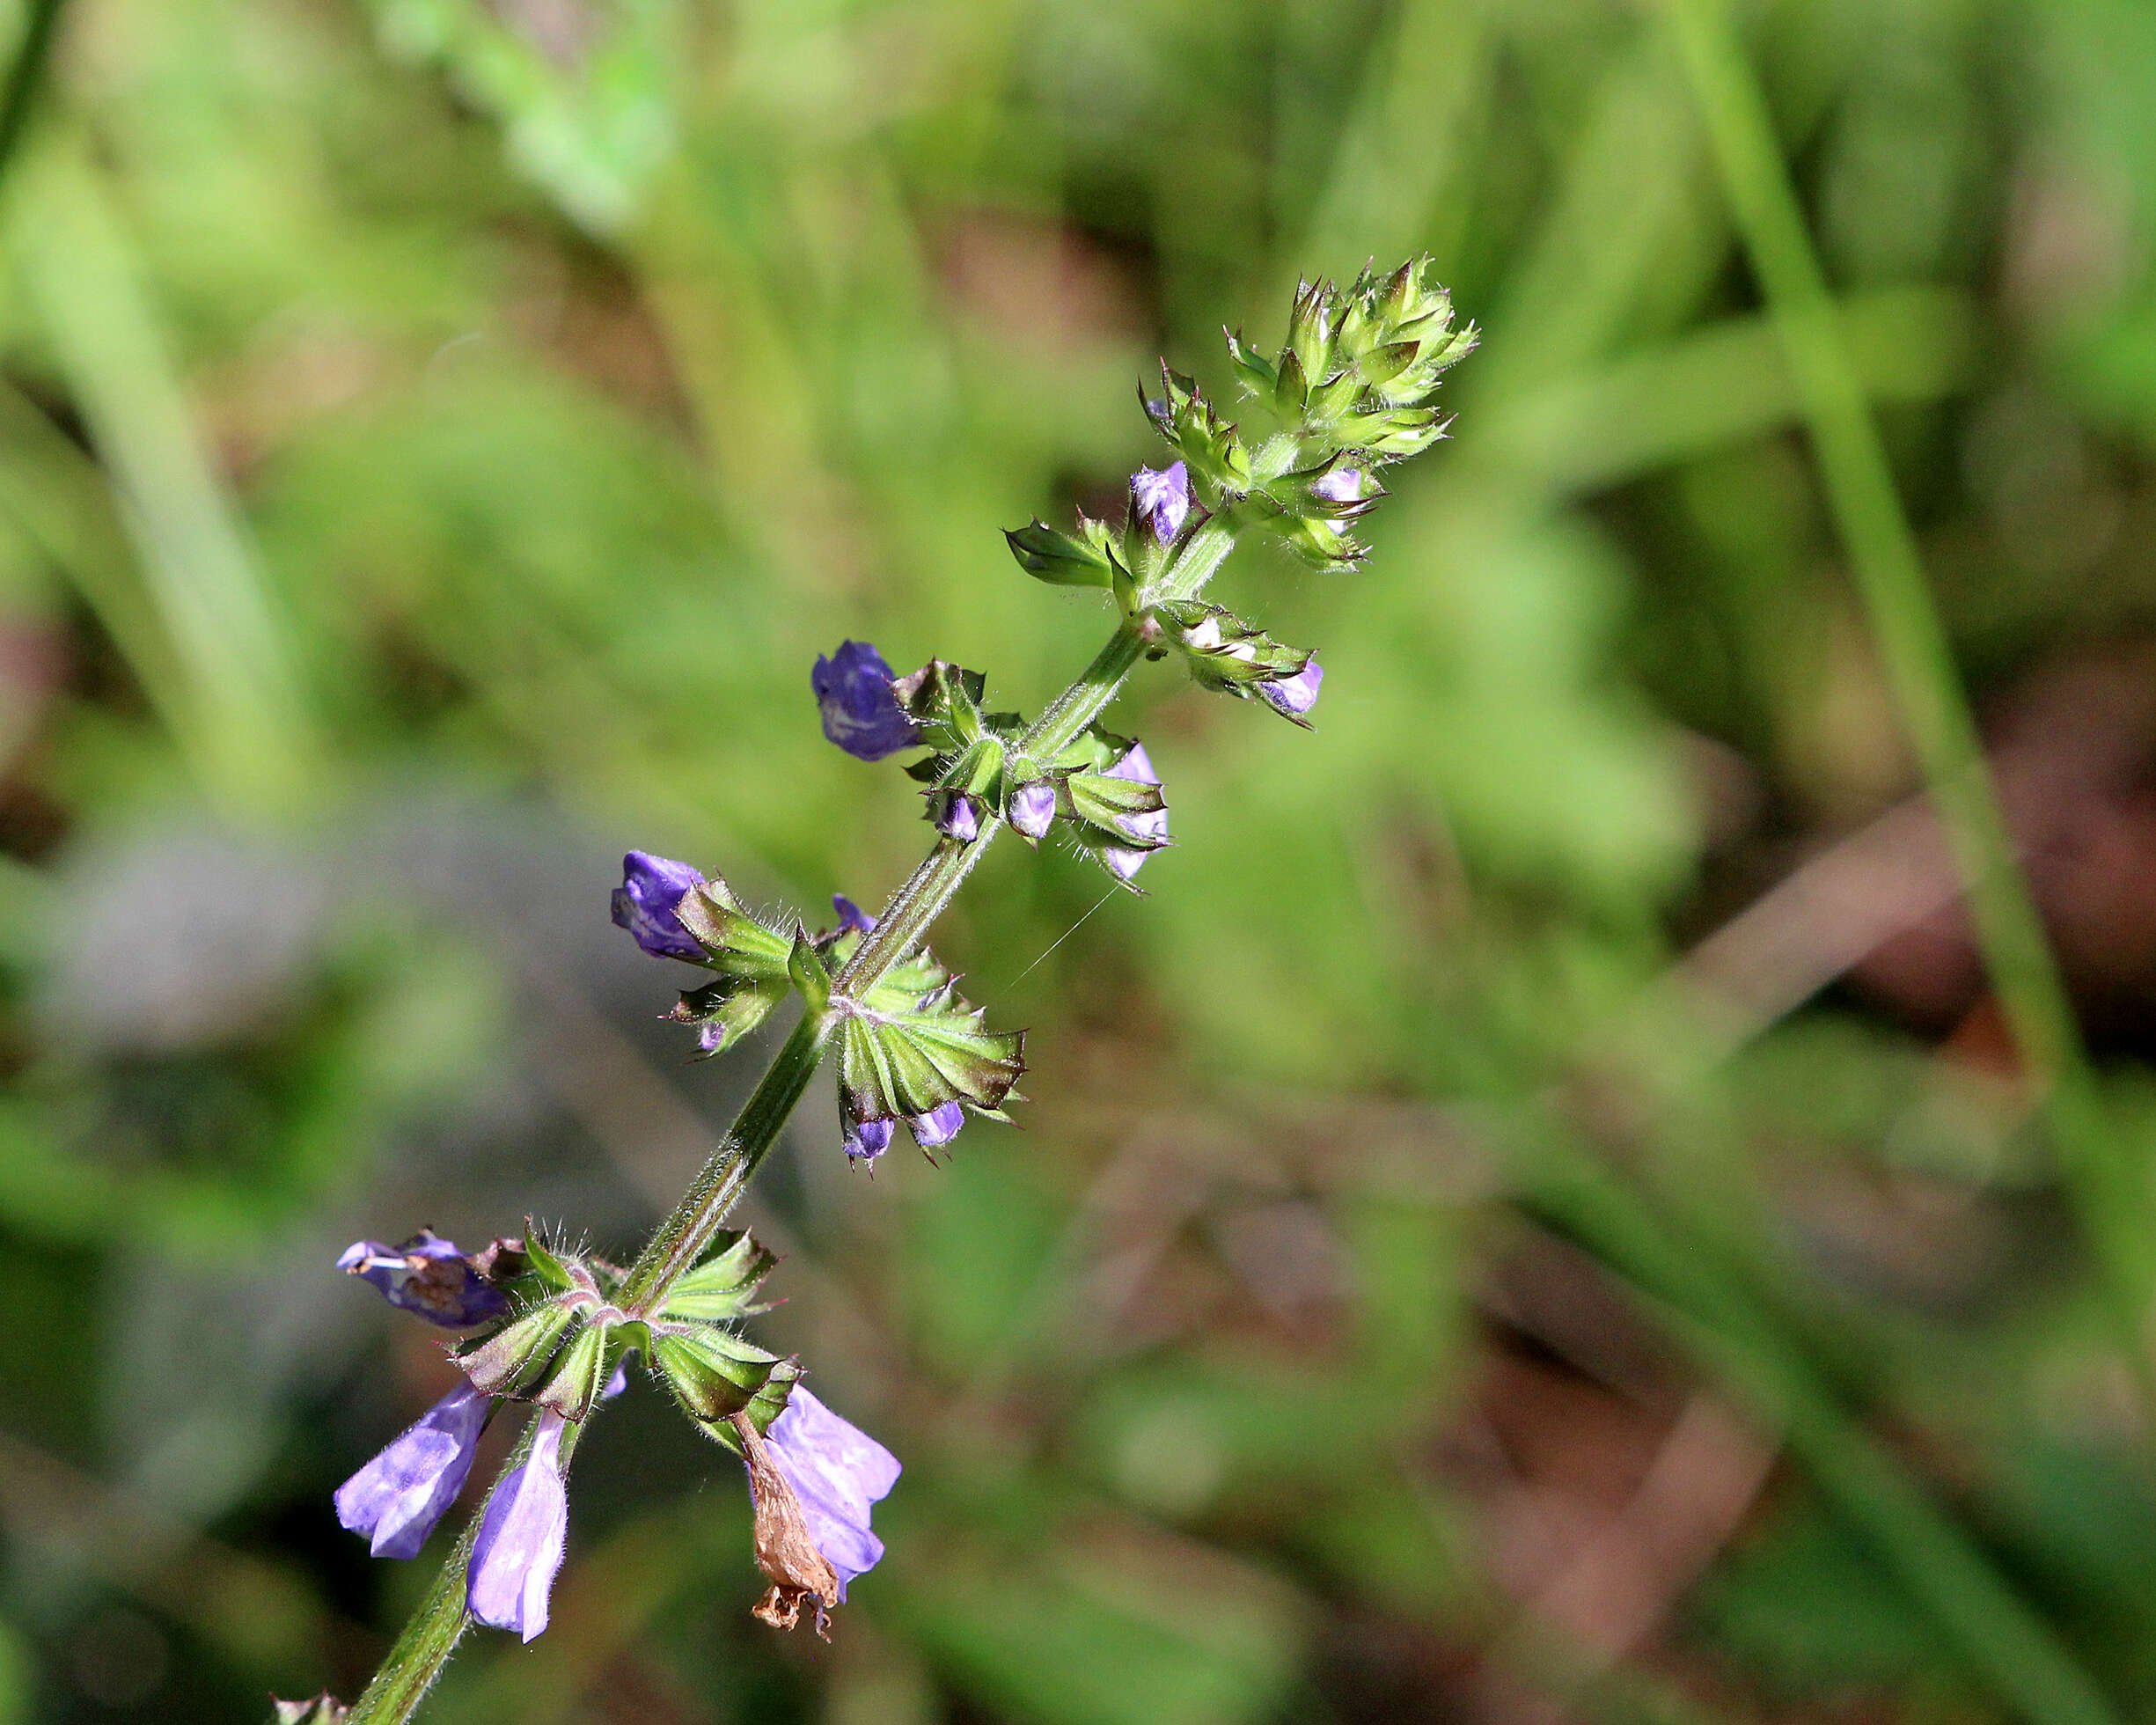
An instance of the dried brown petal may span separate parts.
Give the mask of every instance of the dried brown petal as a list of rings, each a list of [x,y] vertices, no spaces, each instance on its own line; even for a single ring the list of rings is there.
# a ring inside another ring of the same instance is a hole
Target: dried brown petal
[[[749,1469],[755,1512],[754,1539],[757,1562],[774,1584],[753,1614],[774,1627],[791,1629],[797,1626],[802,1606],[813,1603],[817,1632],[827,1639],[828,1608],[838,1601],[840,1586],[836,1574],[812,1539],[800,1501],[765,1439],[745,1414],[737,1413],[730,1420],[740,1440]]]

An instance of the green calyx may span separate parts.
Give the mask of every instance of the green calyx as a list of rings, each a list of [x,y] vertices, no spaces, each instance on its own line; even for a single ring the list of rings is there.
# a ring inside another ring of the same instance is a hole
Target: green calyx
[[[752,1032],[787,995],[795,982],[790,970],[794,940],[765,923],[744,907],[722,879],[715,877],[686,893],[675,910],[683,926],[705,951],[705,965],[718,974],[715,982],[684,993],[668,1017],[671,1021],[700,1025],[699,1054],[708,1058]]]
[[[737,1447],[728,1420],[745,1413],[761,1431],[776,1417],[799,1370],[796,1365],[743,1338],[733,1326],[740,1318],[767,1309],[756,1299],[759,1287],[775,1260],[772,1254],[744,1232],[721,1235],[715,1252],[673,1284],[646,1325],[653,1368],[686,1413],[716,1441]]]
[[[1221,606],[1193,600],[1156,606],[1150,614],[1160,625],[1159,641],[1182,653],[1194,679],[1205,687],[1250,699],[1258,686],[1297,676],[1307,667],[1312,650],[1282,644]]]
[[[840,1028],[840,1083],[846,1108],[854,1121],[873,1121],[919,1117],[955,1101],[987,1118],[1003,1119],[1002,1107],[1023,1070],[1023,1032],[997,1033],[985,1030],[984,1012],[957,994],[954,976],[924,949],[890,972],[859,1002],[833,997],[832,1009],[843,1014]]]

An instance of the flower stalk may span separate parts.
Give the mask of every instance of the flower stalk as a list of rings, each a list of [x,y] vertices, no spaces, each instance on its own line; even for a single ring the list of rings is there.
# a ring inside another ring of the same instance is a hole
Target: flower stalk
[[[462,1481],[479,1420],[507,1399],[537,1405],[518,1444],[417,1612],[350,1715],[367,1725],[408,1719],[474,1618],[532,1637],[541,1632],[568,1523],[564,1476],[586,1419],[621,1387],[626,1357],[639,1354],[693,1423],[745,1462],[757,1514],[756,1557],[773,1585],[757,1615],[786,1628],[806,1614],[819,1633],[852,1582],[882,1557],[869,1515],[899,1477],[898,1458],[799,1385],[803,1371],[738,1333],[772,1256],[723,1226],[827,1055],[837,1053],[846,1152],[872,1161],[903,1122],[933,1162],[972,1114],[998,1121],[1023,1068],[1023,1033],[991,1031],[924,945],[928,931],[1006,826],[1036,845],[1059,825],[1125,886],[1169,837],[1166,796],[1143,744],[1104,731],[1097,722],[1139,663],[1179,654],[1199,685],[1258,702],[1305,728],[1324,673],[1309,650],[1285,646],[1199,597],[1245,532],[1261,529],[1319,568],[1352,568],[1365,552],[1346,530],[1383,495],[1371,470],[1430,446],[1446,429],[1428,400],[1441,373],[1475,345],[1420,259],[1387,277],[1302,288],[1280,356],[1268,361],[1228,338],[1244,391],[1280,427],[1250,449],[1190,379],[1162,367],[1162,396],[1144,405],[1177,459],[1134,475],[1121,529],[1081,518],[1077,536],[1038,523],[1007,536],[1021,568],[1045,583],[1108,589],[1121,614],[1106,643],[1036,719],[981,710],[986,678],[939,659],[901,679],[870,644],[847,641],[810,675],[827,738],[863,762],[924,747],[913,767],[939,836],[876,918],[838,898],[839,928],[821,934],[750,911],[717,877],[644,852],[629,852],[612,916],[647,953],[703,966],[715,980],[684,995],[670,1018],[696,1026],[703,1053],[730,1048],[792,992],[803,995],[802,1014],[713,1154],[627,1270],[535,1240],[502,1242],[470,1259],[429,1234],[393,1248],[358,1242],[342,1262],[396,1304],[445,1328],[487,1328],[452,1352],[469,1381],[346,1484],[339,1511],[385,1556],[415,1553]]]

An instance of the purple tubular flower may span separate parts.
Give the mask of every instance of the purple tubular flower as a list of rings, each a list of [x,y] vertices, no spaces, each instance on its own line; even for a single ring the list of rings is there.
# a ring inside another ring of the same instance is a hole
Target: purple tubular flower
[[[1054,786],[1047,780],[1037,780],[1020,786],[1010,796],[1008,818],[1012,828],[1029,840],[1037,840],[1046,834],[1055,817],[1057,800]]]
[[[527,1643],[546,1628],[549,1591],[564,1556],[568,1508],[559,1456],[564,1420],[552,1411],[540,1413],[528,1458],[499,1483],[488,1503],[467,1571],[467,1605],[475,1619],[492,1626],[513,1630]]]
[[[624,884],[612,893],[612,918],[615,924],[628,931],[642,949],[651,955],[700,962],[705,951],[688,933],[675,913],[681,899],[690,890],[703,884],[706,877],[691,865],[633,850],[624,857]]]
[[[909,1125],[918,1145],[925,1150],[941,1147],[954,1139],[964,1124],[964,1112],[960,1103],[953,1100],[929,1112],[909,1119]]]
[[[339,1519],[343,1528],[369,1538],[372,1555],[407,1560],[416,1555],[463,1486],[471,1468],[490,1398],[466,1382],[451,1391],[345,1482],[334,1495]]]
[[[1140,518],[1148,523],[1158,543],[1163,547],[1171,544],[1183,527],[1192,504],[1186,464],[1179,459],[1163,472],[1140,468],[1130,481],[1133,508]]]
[[[881,1155],[889,1148],[894,1131],[894,1121],[887,1119],[842,1122],[845,1134],[844,1147],[848,1156],[854,1161],[871,1161]]]
[[[1104,771],[1105,775],[1155,785],[1161,784],[1142,744],[1134,743],[1123,757]],[[1169,815],[1165,806],[1155,811],[1119,817],[1120,824],[1135,836],[1165,839],[1169,829]],[[1126,882],[1133,877],[1151,853],[1144,850],[1108,847],[1101,853],[1114,875]]]
[[[1300,721],[1316,704],[1324,672],[1313,655],[1302,671],[1291,677],[1256,684],[1254,693],[1283,716]]]
[[[843,1603],[847,1582],[876,1565],[884,1548],[870,1529],[870,1505],[886,1496],[902,1471],[900,1464],[889,1450],[828,1408],[798,1383],[767,1434],[767,1445],[800,1501],[811,1538],[839,1578],[839,1603]]]
[[[930,793],[930,816],[938,831],[965,844],[974,843],[979,835],[981,805],[977,798],[964,791],[939,790]]]
[[[337,1259],[337,1266],[376,1286],[391,1304],[446,1328],[466,1328],[507,1314],[510,1304],[502,1294],[478,1275],[471,1260],[452,1243],[423,1228],[416,1236],[393,1247],[365,1239],[353,1244]]]
[[[842,894],[833,894],[832,902],[839,921],[835,933],[841,936],[850,932],[872,933],[876,926],[876,918],[862,910],[853,900]]]
[[[920,728],[898,703],[891,669],[873,645],[847,641],[831,658],[818,657],[810,678],[827,739],[859,759],[871,762],[922,742]]]

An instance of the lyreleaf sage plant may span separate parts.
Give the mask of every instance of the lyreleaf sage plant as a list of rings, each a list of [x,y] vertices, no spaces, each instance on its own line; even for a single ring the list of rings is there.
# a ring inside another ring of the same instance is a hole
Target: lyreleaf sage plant
[[[818,1628],[883,1553],[870,1516],[901,1473],[897,1457],[809,1391],[800,1362],[767,1352],[744,1334],[772,1254],[723,1223],[826,1056],[835,1053],[842,1150],[871,1165],[903,1127],[933,1162],[972,1117],[1002,1121],[1025,1068],[1023,1032],[992,1031],[925,944],[928,930],[1005,826],[1034,846],[1059,834],[1127,887],[1170,839],[1167,791],[1143,744],[1103,728],[1098,717],[1140,661],[1177,657],[1200,686],[1260,704],[1307,729],[1324,675],[1312,650],[1284,643],[1201,595],[1243,534],[1269,536],[1320,569],[1353,569],[1367,553],[1353,530],[1385,495],[1378,473],[1444,437],[1448,422],[1432,403],[1441,374],[1476,344],[1423,259],[1384,275],[1300,288],[1284,347],[1267,358],[1229,334],[1228,349],[1257,437],[1226,419],[1192,380],[1162,365],[1160,394],[1140,398],[1172,459],[1133,474],[1119,524],[1080,518],[1069,533],[1038,520],[1006,535],[1020,567],[1047,584],[1103,589],[1118,616],[1111,637],[1078,679],[1034,718],[987,708],[985,674],[936,658],[898,676],[874,646],[849,640],[815,664],[810,679],[826,738],[865,763],[908,752],[935,836],[924,861],[874,916],[840,895],[831,929],[751,910],[718,876],[640,850],[627,853],[612,915],[645,952],[707,972],[666,1016],[694,1030],[697,1053],[723,1053],[796,995],[801,1017],[690,1189],[627,1267],[529,1232],[470,1254],[427,1230],[398,1245],[356,1243],[339,1263],[423,1322],[464,1333],[450,1352],[465,1379],[344,1484],[334,1498],[340,1521],[383,1557],[415,1556],[466,1485],[486,1424],[512,1403],[532,1416],[435,1583],[349,1716],[352,1725],[408,1719],[472,1621],[533,1637],[544,1630],[569,1529],[568,1476],[581,1432],[626,1380],[633,1355],[694,1425],[743,1461],[754,1505],[754,1557],[770,1584],[756,1613],[774,1626]],[[329,1698],[278,1705],[280,1720],[333,1720],[345,1715]]]

